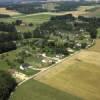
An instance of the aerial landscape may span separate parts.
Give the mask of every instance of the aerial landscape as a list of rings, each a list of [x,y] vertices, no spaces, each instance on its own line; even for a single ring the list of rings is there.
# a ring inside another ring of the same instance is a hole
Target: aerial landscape
[[[0,100],[100,100],[100,0],[0,0]]]

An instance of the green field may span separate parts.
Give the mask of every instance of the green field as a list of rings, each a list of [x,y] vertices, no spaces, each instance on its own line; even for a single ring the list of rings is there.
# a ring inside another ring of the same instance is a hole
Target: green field
[[[33,27],[32,25],[31,27],[27,25],[23,26],[16,26],[16,29],[19,31],[23,32],[32,31],[38,26],[44,22],[48,21],[50,19],[51,15],[49,14],[35,14],[37,15],[32,14],[32,15],[27,16],[29,15],[21,15],[9,18],[0,18],[0,22],[7,22],[12,23],[10,22],[15,22],[15,21],[20,19],[21,20],[26,24],[33,23]]]
[[[51,15],[49,14],[38,14],[34,15],[36,14],[32,14],[30,15],[25,15],[17,16],[9,18],[0,18],[0,22],[10,22],[14,21],[18,19],[23,20],[25,22],[30,23],[30,22],[34,24],[39,24],[43,22],[48,20],[49,19]]]
[[[68,93],[63,92],[57,89],[56,89],[44,84],[32,79],[32,80],[29,81],[22,85],[18,87],[14,94],[10,99],[11,100],[82,100],[80,98],[75,96]]]

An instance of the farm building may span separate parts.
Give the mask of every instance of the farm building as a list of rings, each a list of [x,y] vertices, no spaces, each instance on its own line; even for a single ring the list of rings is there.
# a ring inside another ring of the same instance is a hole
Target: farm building
[[[24,64],[20,65],[20,69],[23,70],[28,69],[26,68],[32,67],[27,63],[22,63]]]

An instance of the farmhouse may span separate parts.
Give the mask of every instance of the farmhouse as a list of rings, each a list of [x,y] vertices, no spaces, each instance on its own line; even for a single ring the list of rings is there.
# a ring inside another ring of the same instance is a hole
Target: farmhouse
[[[32,67],[27,63],[22,63],[24,64],[20,65],[20,69],[23,70],[28,69],[26,68]]]
[[[73,53],[75,51],[73,49],[69,48],[67,48],[67,50],[69,53]]]

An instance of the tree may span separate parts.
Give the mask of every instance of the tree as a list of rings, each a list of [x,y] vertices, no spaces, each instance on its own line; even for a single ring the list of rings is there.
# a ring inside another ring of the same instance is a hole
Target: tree
[[[22,24],[22,20],[16,20],[15,24],[18,25]]]
[[[0,71],[0,100],[8,100],[9,97],[11,92],[14,90],[17,84],[15,80],[11,75],[12,74],[7,73],[9,72]]]

